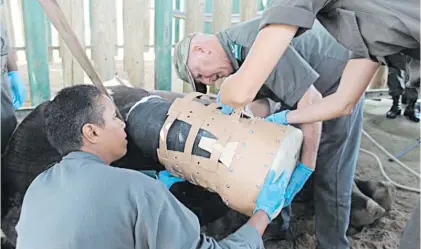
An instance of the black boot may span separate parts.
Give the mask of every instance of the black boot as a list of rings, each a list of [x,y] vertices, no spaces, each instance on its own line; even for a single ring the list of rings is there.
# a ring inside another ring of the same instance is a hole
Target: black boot
[[[396,116],[401,114],[401,110],[399,106],[399,97],[393,97],[393,104],[390,110],[387,112],[386,117],[390,119],[392,119],[396,118]]]
[[[404,117],[405,116],[410,120],[414,122],[418,122],[420,121],[419,116],[419,110],[416,108],[415,107],[416,101],[409,101],[404,113]]]

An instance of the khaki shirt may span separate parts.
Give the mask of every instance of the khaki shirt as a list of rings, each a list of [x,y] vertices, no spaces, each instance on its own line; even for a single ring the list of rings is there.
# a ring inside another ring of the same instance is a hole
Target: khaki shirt
[[[310,31],[301,36],[294,38],[265,82],[264,86],[261,90],[262,96],[269,97],[276,101],[280,102],[288,108],[293,108],[311,85],[315,86],[323,96],[329,95],[336,90],[340,78],[343,70],[350,57],[350,51],[336,41],[317,20]],[[262,20],[259,18],[235,25],[228,29],[216,34],[220,42],[232,64],[234,71],[237,71],[248,54],[259,31],[259,26]]]
[[[353,57],[371,58],[372,60],[387,64],[394,62],[389,60],[387,56],[395,54],[402,53],[419,59],[420,37],[420,0],[407,0],[403,1],[389,0],[370,0],[364,1],[342,0],[273,0],[270,6],[263,12],[260,29],[270,24],[283,24],[294,25],[299,27],[298,35],[311,28],[316,17],[328,31],[334,37],[342,44],[353,52]]]

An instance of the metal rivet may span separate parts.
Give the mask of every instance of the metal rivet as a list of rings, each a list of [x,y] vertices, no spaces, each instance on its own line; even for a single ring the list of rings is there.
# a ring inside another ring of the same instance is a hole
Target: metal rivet
[[[230,185],[228,184],[226,184],[226,188],[230,188]]]
[[[279,143],[280,143],[280,139],[276,139],[276,142]]]
[[[253,203],[256,203],[256,200],[253,200]]]
[[[245,149],[246,147],[246,143],[242,142],[242,145]]]
[[[258,184],[256,186],[259,190],[261,186],[262,185]]]
[[[233,170],[230,166],[229,171],[229,172],[233,172]]]
[[[254,133],[252,129],[251,131],[250,129],[249,134],[253,134]]]

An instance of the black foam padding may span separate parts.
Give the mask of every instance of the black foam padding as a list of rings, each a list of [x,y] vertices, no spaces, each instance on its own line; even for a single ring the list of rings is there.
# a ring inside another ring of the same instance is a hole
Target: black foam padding
[[[137,104],[131,111],[128,117],[126,129],[128,134],[140,149],[149,157],[158,162],[157,150],[159,147],[160,131],[168,116],[167,113],[171,105],[169,102],[161,98],[150,98],[150,99],[142,103]],[[191,125],[183,121],[175,120],[168,132],[166,144],[167,146],[167,150],[183,152],[185,148],[187,138],[191,129]],[[199,129],[198,133],[195,138],[193,146],[192,154],[198,156],[209,158],[211,154],[198,146],[201,138],[206,137],[215,139],[217,137],[203,129]]]

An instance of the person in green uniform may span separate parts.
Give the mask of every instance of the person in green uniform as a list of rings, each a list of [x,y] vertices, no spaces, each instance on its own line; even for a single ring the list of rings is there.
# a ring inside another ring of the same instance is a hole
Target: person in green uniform
[[[395,65],[409,57],[419,61],[420,45],[420,0],[409,0],[404,2],[373,0],[368,1],[324,0],[274,0],[263,13],[259,28],[259,32],[248,56],[239,70],[224,81],[220,91],[220,103],[235,108],[240,108],[251,102],[279,60],[284,54],[292,39],[303,34],[306,30],[311,29],[316,17],[333,37],[354,53],[342,73],[340,85],[337,91],[316,104],[297,110],[286,110],[278,115],[284,124],[308,123],[327,120],[350,114],[369,84],[370,81],[380,64],[389,65]]]
[[[16,249],[73,249],[90,248],[113,249],[188,249],[235,249],[239,248],[264,249],[262,235],[271,221],[277,216],[283,202],[287,179],[285,173],[275,179],[275,171],[270,171],[257,197],[255,210],[249,220],[235,232],[223,239],[218,240],[201,233],[199,221],[195,214],[175,198],[161,180],[156,180],[138,171],[114,167],[110,167],[110,163],[124,156],[127,151],[125,123],[118,118],[113,102],[95,86],[82,84],[62,89],[45,107],[45,132],[50,143],[64,158],[40,174],[33,180],[25,194],[19,219],[16,226],[17,238]]]
[[[287,206],[282,211],[282,225],[281,229],[285,231],[288,227],[291,210],[290,203],[312,174],[312,184],[315,213],[315,226],[318,248],[350,248],[346,235],[350,217],[352,186],[357,162],[361,136],[363,99],[362,97],[350,115],[325,122],[315,122],[298,125],[304,134],[303,148],[299,163],[292,175],[289,186],[295,186],[293,192],[286,191]],[[338,88],[342,72],[352,54],[333,38],[317,20],[310,31],[294,39],[288,47],[262,86],[253,104],[263,100],[267,100],[269,108],[257,115],[273,122],[278,122],[278,111],[301,109],[313,105],[336,92]],[[178,76],[192,85],[194,90],[204,92],[207,85],[215,85],[223,79],[241,70],[245,62],[252,52],[252,46],[258,34],[261,19],[257,18],[233,26],[214,35],[199,33],[189,34],[175,46],[173,60]],[[241,91],[241,83],[236,90]]]

